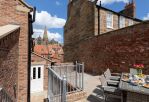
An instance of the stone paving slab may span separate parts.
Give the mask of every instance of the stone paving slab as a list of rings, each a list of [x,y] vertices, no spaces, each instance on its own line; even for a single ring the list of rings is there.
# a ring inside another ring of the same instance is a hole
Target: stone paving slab
[[[41,92],[31,93],[31,102],[44,102],[44,100],[47,96],[47,91],[45,91]]]

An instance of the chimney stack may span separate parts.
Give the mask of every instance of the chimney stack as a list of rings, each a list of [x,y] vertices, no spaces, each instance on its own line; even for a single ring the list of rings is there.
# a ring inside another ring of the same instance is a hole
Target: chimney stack
[[[136,14],[136,5],[134,0],[130,1],[132,2],[126,3],[126,4],[125,8],[123,8],[125,9],[120,12],[121,13],[127,16],[135,18]]]

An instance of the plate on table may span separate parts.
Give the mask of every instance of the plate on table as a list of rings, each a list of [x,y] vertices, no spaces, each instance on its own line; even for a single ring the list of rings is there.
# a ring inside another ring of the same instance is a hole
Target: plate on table
[[[130,81],[131,84],[135,86],[139,85],[139,81],[137,80],[135,81]]]
[[[143,87],[148,88],[149,88],[149,84],[144,84]]]

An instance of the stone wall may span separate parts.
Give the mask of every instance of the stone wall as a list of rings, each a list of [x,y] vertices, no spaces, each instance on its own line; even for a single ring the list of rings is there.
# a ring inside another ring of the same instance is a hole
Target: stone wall
[[[149,64],[149,60],[148,62],[149,54],[149,21],[148,21],[128,27],[121,29],[113,31],[94,37],[84,40],[83,40],[76,44],[72,45],[73,49],[69,49],[72,54],[70,54],[70,58],[73,58],[72,61],[78,60],[81,62],[85,62],[85,71],[92,73],[101,73],[108,68],[115,72],[124,72],[124,71],[128,72],[129,70],[129,68],[133,67],[132,65],[136,63],[141,63],[145,65],[144,73],[148,73],[149,75],[149,68],[148,70]]]
[[[18,42],[17,46],[15,43],[12,43],[12,49],[9,50],[13,50],[16,55],[12,54],[11,53],[12,52],[8,52],[8,57],[10,54],[10,60],[7,61],[9,62],[4,64],[9,64],[9,66],[7,67],[3,67],[5,70],[10,71],[7,69],[11,69],[12,71],[12,68],[9,68],[13,66],[13,71],[14,70],[16,71],[17,69],[17,75],[15,75],[13,80],[18,80],[16,83],[17,88],[16,88],[18,93],[17,94],[17,98],[18,102],[27,102],[27,92],[28,86],[27,88],[28,70],[28,51],[28,12],[23,11],[19,11],[17,8],[17,5],[21,5],[25,7],[19,0],[0,0],[0,26],[1,26],[9,24],[16,24],[20,25],[20,31],[19,38],[16,38],[16,43]],[[19,61],[16,61],[17,65],[14,62],[14,66],[13,64],[14,60],[13,62],[9,61],[14,59]],[[11,43],[11,39],[7,39],[9,40],[5,43]],[[6,73],[5,76],[12,77],[11,75],[7,75],[10,73]],[[7,59],[9,59],[6,57],[1,58],[2,60]],[[11,77],[10,79],[7,81],[11,81]],[[17,34],[14,35],[17,37]],[[13,56],[12,55],[16,56],[13,58]],[[10,86],[11,88],[12,90],[12,86]],[[0,67],[2,68],[1,64]],[[15,59],[17,57],[19,58]],[[6,66],[8,65],[3,65]]]

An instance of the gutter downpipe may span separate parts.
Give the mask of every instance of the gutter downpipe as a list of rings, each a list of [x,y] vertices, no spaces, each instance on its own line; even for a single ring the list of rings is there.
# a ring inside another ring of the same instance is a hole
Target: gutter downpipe
[[[31,74],[31,54],[32,50],[31,52],[33,46],[32,43],[33,28],[33,24],[31,24],[35,22],[36,12],[36,7],[34,7],[33,10],[33,19],[32,16],[29,11],[28,16],[28,20],[29,18],[28,23],[28,84],[27,97],[27,102],[28,102],[32,101],[30,100],[31,98],[30,99],[30,94],[31,88],[30,90],[31,84],[30,78]]]
[[[98,35],[100,35],[100,12],[101,2],[100,0],[100,5],[98,6],[97,4],[96,6],[98,10]]]

